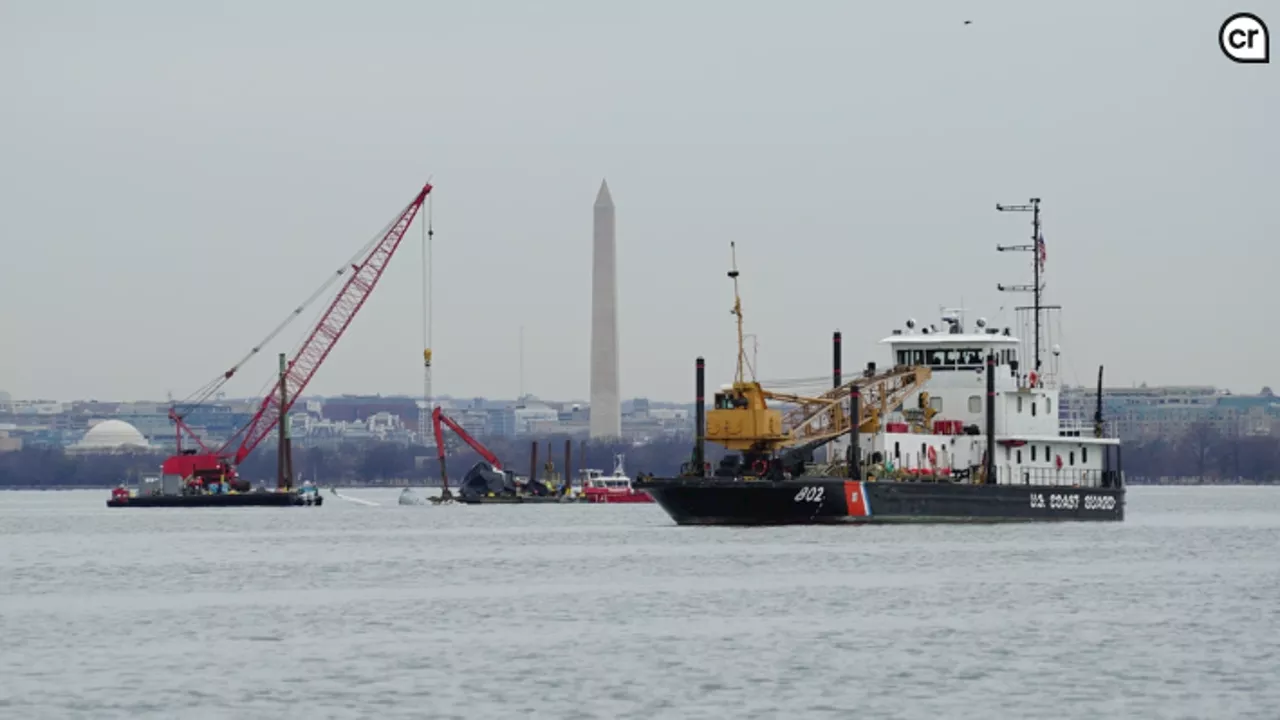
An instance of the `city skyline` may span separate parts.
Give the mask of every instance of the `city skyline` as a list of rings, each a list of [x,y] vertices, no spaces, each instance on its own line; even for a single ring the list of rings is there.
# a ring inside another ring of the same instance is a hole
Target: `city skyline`
[[[831,331],[844,332],[847,364],[887,360],[875,343],[908,318],[933,318],[938,307],[961,305],[1003,327],[1024,299],[1000,294],[996,284],[1028,282],[1029,258],[995,254],[995,244],[1028,243],[1029,226],[993,207],[1043,197],[1047,302],[1062,305],[1063,381],[1087,385],[1102,364],[1109,385],[1210,383],[1246,393],[1277,383],[1269,362],[1279,351],[1266,303],[1248,301],[1241,289],[1266,286],[1276,261],[1273,162],[1280,144],[1266,122],[1280,107],[1270,65],[1241,66],[1223,58],[1216,44],[1222,8],[1163,4],[1036,6],[981,0],[963,11],[937,1],[924,5],[911,53],[885,28],[902,21],[901,10],[816,0],[800,12],[719,2],[583,8],[502,3],[500,10],[403,2],[319,9],[289,0],[261,7],[212,7],[143,1],[80,13],[49,3],[12,3],[0,28],[0,84],[13,107],[0,118],[0,190],[9,201],[0,223],[9,271],[0,285],[0,388],[18,398],[185,397],[235,362],[328,278],[431,177],[434,220],[434,384],[438,393],[466,396],[517,393],[519,328],[525,327],[525,386],[548,398],[589,395],[590,261],[584,204],[604,176],[626,206],[625,238],[618,251],[620,369],[629,394],[673,401],[690,395],[692,360],[704,356],[711,385],[730,381],[735,351],[727,243],[737,242],[747,331],[758,338],[762,379],[825,375]],[[421,381],[419,227],[415,225],[381,283],[306,392],[414,393]],[[274,377],[273,353],[290,350],[311,318],[305,316],[227,386],[229,394],[252,396]],[[1138,45],[1125,22],[1147,28]]]

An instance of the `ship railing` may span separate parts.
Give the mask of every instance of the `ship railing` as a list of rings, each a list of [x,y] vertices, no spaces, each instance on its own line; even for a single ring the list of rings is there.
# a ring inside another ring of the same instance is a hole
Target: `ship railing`
[[[997,483],[1005,484],[1051,487],[1077,487],[1098,488],[1117,487],[1123,482],[1118,471],[1110,470],[1063,468],[1031,468],[1000,464],[997,468]]]

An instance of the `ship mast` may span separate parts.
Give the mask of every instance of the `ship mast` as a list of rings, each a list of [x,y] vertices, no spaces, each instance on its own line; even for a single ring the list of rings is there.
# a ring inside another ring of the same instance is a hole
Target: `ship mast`
[[[1002,252],[1011,251],[1031,252],[1033,256],[1033,283],[1029,285],[1011,285],[997,284],[997,290],[1007,292],[1030,292],[1033,296],[1033,304],[1030,308],[1020,306],[1017,310],[1031,310],[1033,317],[1033,370],[1038,379],[1043,377],[1041,355],[1042,333],[1042,312],[1061,308],[1057,306],[1047,306],[1042,303],[1045,251],[1041,228],[1040,211],[1041,198],[1030,198],[1028,204],[1013,205],[995,204],[998,212],[1032,212],[1032,232],[1030,244],[1010,245],[998,245],[997,250]]]
[[[745,364],[745,346],[743,330],[743,317],[738,284],[739,271],[736,266],[736,244],[731,240],[731,269],[727,276],[733,280],[734,290],[734,306],[731,312],[736,316],[738,353],[737,357],[735,383],[740,384],[745,382],[744,368]]]

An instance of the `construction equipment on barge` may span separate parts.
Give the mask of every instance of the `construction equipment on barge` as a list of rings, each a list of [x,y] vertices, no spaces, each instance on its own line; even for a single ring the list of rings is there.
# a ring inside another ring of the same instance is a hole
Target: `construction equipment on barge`
[[[246,499],[264,492],[250,493],[250,483],[238,475],[237,468],[274,429],[281,439],[276,492],[294,495],[289,445],[287,415],[373,291],[433,186],[427,182],[395,218],[300,306],[238,362],[183,403],[181,410],[174,404],[168,413],[175,426],[177,452],[162,463],[163,495],[171,495],[168,488],[179,487],[178,498],[188,498],[190,506],[256,504]],[[251,420],[219,447],[210,448],[184,420],[189,413],[209,401],[247,363],[335,282],[345,278],[345,282],[289,361],[282,356],[280,374],[272,389],[265,394]],[[138,494],[115,494],[107,505],[116,507],[159,505]],[[321,504],[317,502],[295,503],[261,497],[259,504]],[[188,436],[198,447],[183,449],[184,436]],[[181,500],[166,501],[163,506],[185,506]]]
[[[432,413],[432,424],[436,443],[442,483],[442,494],[430,500],[437,504],[456,501],[469,504],[556,503],[573,501],[567,494],[567,483],[558,489],[536,479],[537,443],[533,444],[533,454],[531,460],[531,474],[526,482],[521,483],[513,471],[506,469],[496,455],[437,406]],[[459,438],[482,458],[464,475],[455,497],[449,486],[446,465],[446,446],[443,430],[445,426],[452,430]]]

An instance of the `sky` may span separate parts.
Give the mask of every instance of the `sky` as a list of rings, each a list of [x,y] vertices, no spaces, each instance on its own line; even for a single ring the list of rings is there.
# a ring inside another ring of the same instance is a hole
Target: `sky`
[[[1065,308],[1051,324],[1062,350],[1062,381],[1088,384],[1104,363],[1108,385],[1209,383],[1244,393],[1280,383],[1273,279],[1280,239],[1280,68],[1230,63],[1217,47],[1218,26],[1236,10],[1253,9],[1280,29],[1280,13],[1208,0],[1050,3],[939,0],[891,3],[803,0],[791,3],[435,0],[220,2],[4,0],[0,15],[0,388],[19,398],[126,400],[186,397],[248,352],[402,209],[429,177],[432,183],[432,342],[437,395],[588,397],[592,203],[606,177],[616,205],[622,396],[688,401],[695,355],[706,356],[710,383],[731,381],[735,352],[728,242],[736,241],[747,333],[755,334],[762,380],[827,375],[832,330],[844,333],[846,368],[888,358],[879,341],[909,318],[935,322],[944,304],[1006,326],[1027,297],[997,292],[995,284],[1030,282],[1030,255],[995,252],[995,245],[1030,242],[1029,215],[996,212],[994,205],[1043,198],[1047,301]],[[311,383],[307,393],[422,394],[422,229],[415,223],[374,293]],[[315,316],[310,310],[225,388],[231,396],[257,393],[271,380],[277,352],[290,351]]]

